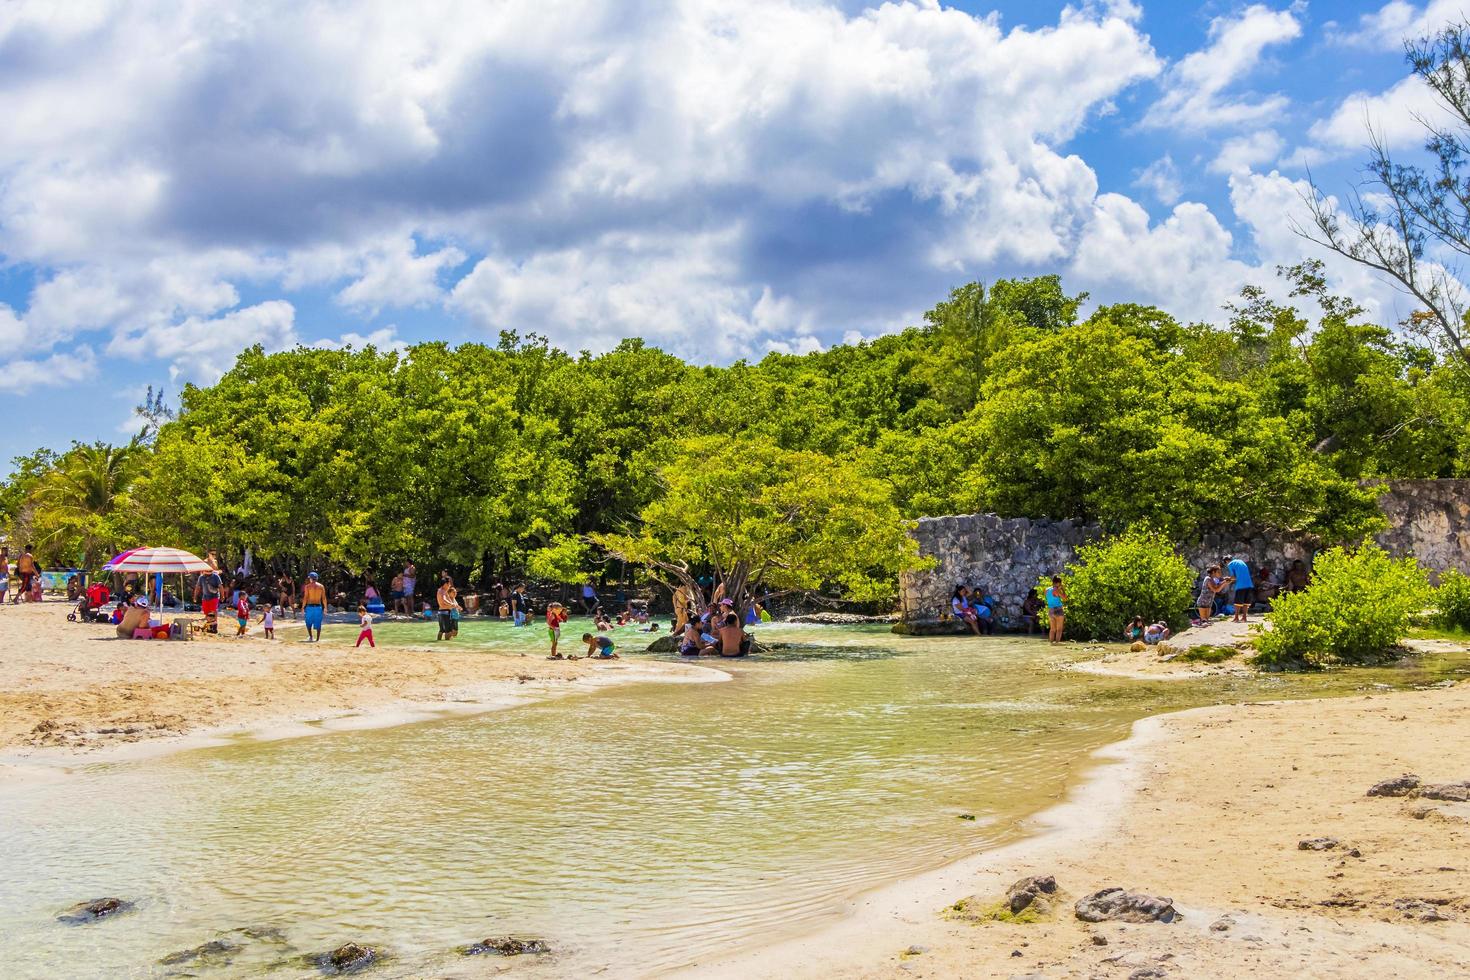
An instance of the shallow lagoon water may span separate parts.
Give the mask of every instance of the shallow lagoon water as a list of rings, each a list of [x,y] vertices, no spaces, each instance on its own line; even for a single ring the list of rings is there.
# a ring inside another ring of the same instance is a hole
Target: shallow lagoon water
[[[1125,737],[1133,721],[1148,714],[1205,703],[1346,693],[1385,683],[1427,683],[1466,670],[1463,656],[1426,661],[1421,670],[1178,682],[1140,682],[1058,671],[1052,647],[1024,638],[898,638],[879,628],[763,628],[761,638],[795,645],[749,661],[702,661],[734,675],[728,684],[643,684],[467,717],[277,741],[250,740],[145,761],[81,765],[68,779],[0,787],[0,959],[9,977],[302,976],[312,972],[299,958],[351,940],[385,946],[393,955],[373,976],[483,976],[510,966],[516,975],[642,975],[676,968],[823,925],[863,891],[1024,835],[1028,816],[1063,798],[1098,747]],[[453,947],[505,934],[544,936],[561,952],[542,960],[464,959]],[[544,656],[546,641],[540,629],[470,621],[458,643]],[[90,926],[64,926],[53,917],[74,902],[106,894],[139,900],[137,912]],[[159,958],[220,937],[242,946],[226,963],[161,967]],[[379,641],[390,646],[432,640],[433,625],[380,626]],[[625,633],[620,648],[640,647],[649,637]],[[280,930],[273,938],[252,939],[240,931]]]

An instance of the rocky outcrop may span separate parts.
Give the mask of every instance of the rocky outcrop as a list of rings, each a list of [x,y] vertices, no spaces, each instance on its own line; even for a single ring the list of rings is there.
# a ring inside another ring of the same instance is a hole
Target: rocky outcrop
[[[1453,567],[1470,574],[1470,479],[1390,480],[1378,503],[1389,524],[1388,529],[1378,534],[1375,540],[1386,550],[1396,555],[1414,555],[1436,581],[1440,573]]]
[[[1020,879],[1007,890],[1006,901],[1011,913],[1015,915],[1029,908],[1033,909],[1039,914],[1048,914],[1051,910],[1051,900],[1057,891],[1057,884],[1054,876],[1034,876]]]
[[[136,905],[132,902],[114,897],[106,897],[78,904],[60,915],[57,920],[70,924],[88,924],[133,911]]]
[[[196,963],[202,965],[221,966],[229,964],[234,954],[243,948],[240,944],[221,939],[217,939],[202,944],[194,948],[177,952],[164,956],[158,961],[160,965],[171,966]]]
[[[371,966],[381,958],[381,952],[376,948],[355,943],[348,943],[333,950],[320,954],[313,958],[314,963],[322,973],[329,975],[345,975],[359,972]]]
[[[1383,780],[1369,788],[1366,795],[1370,796],[1393,797],[1407,796],[1419,787],[1421,783],[1420,777],[1413,774],[1404,774],[1399,776]]]
[[[1087,922],[1118,921],[1137,923],[1159,922],[1170,923],[1178,916],[1170,899],[1132,892],[1116,887],[1106,888],[1078,900],[1074,908],[1077,918]]]
[[[541,939],[526,939],[510,937],[489,938],[463,948],[459,951],[466,956],[487,954],[504,956],[535,955],[548,954],[551,950],[549,943]]]

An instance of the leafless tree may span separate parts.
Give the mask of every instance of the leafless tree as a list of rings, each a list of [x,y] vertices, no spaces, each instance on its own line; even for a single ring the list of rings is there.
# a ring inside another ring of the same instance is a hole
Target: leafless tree
[[[1312,219],[1308,228],[1294,223],[1295,232],[1345,257],[1384,274],[1414,298],[1420,306],[1405,323],[1439,343],[1463,369],[1470,370],[1470,354],[1467,321],[1470,305],[1458,275],[1457,259],[1470,257],[1470,23],[1445,28],[1435,35],[1405,42],[1406,59],[1417,76],[1427,83],[1451,116],[1447,125],[1439,125],[1421,117],[1431,162],[1426,166],[1398,163],[1391,157],[1381,135],[1370,130],[1370,156],[1365,168],[1367,193],[1355,189],[1347,202],[1345,219],[1314,181],[1306,197]]]

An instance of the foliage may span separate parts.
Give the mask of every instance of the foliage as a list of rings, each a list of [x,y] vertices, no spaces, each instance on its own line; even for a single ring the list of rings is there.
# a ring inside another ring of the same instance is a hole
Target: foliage
[[[1077,561],[1069,566],[1063,577],[1067,593],[1067,634],[1082,639],[1116,640],[1136,615],[1148,622],[1165,621],[1173,630],[1186,626],[1194,574],[1164,535],[1139,527],[1077,549]]]
[[[1363,663],[1377,660],[1408,634],[1411,620],[1432,598],[1427,576],[1413,558],[1393,559],[1379,547],[1368,544],[1355,552],[1333,547],[1315,557],[1311,583],[1303,592],[1282,594],[1274,598],[1270,626],[1256,637],[1259,664],[1285,666],[1300,664],[1318,667],[1335,663]]]
[[[527,575],[536,580],[566,583],[577,583],[587,578],[591,560],[587,543],[576,537],[561,534],[547,546],[530,551],[526,557],[525,568]]]
[[[696,437],[682,441],[668,464],[660,471],[665,493],[643,509],[636,529],[624,534],[593,534],[591,539],[619,559],[653,567],[695,595],[694,570],[697,564],[712,568],[731,599],[742,603],[747,591],[813,592],[833,585],[858,602],[892,598],[898,572],[919,566],[916,546],[892,501],[890,487],[861,473],[852,463],[818,453],[758,444],[736,451],[720,437]]]
[[[1434,603],[1437,611],[1436,622],[1442,627],[1452,629],[1470,630],[1470,577],[1456,569],[1450,569],[1441,576],[1440,583],[1434,594]]]
[[[1240,655],[1241,651],[1234,647],[1223,645],[1199,645],[1186,649],[1177,655],[1176,660],[1184,662],[1192,662],[1212,664],[1223,663]]]

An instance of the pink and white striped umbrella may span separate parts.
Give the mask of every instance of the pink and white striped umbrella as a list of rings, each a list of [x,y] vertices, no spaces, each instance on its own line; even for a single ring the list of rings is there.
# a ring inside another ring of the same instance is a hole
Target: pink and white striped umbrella
[[[120,555],[105,567],[108,571],[149,575],[154,574],[183,574],[204,572],[210,570],[208,563],[194,554],[175,548],[140,548]]]

